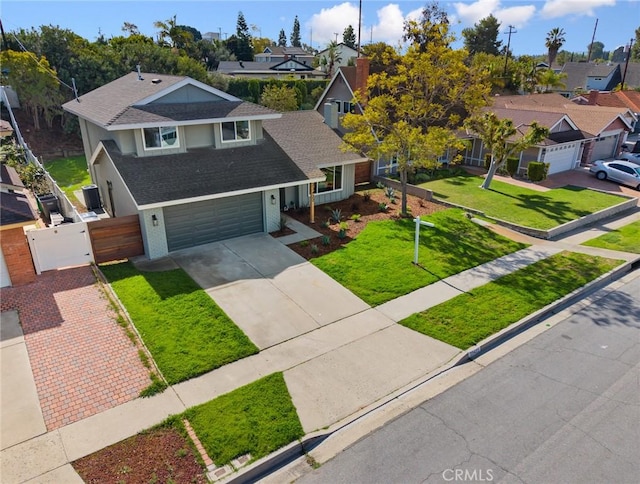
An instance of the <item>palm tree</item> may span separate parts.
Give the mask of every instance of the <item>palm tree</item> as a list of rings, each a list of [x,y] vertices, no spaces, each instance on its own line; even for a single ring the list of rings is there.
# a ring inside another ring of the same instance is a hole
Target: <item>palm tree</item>
[[[550,92],[551,88],[566,88],[566,84],[563,82],[567,77],[567,73],[557,73],[551,69],[544,69],[537,72],[537,82],[539,86],[544,86],[544,92]]]
[[[331,41],[328,46],[327,52],[328,74],[329,77],[332,77],[333,75],[335,65],[340,63],[342,60],[338,50],[338,46],[335,41]]]
[[[547,35],[545,45],[548,49],[549,68],[551,68],[560,48],[565,42],[565,33],[564,29],[556,27],[551,30]]]

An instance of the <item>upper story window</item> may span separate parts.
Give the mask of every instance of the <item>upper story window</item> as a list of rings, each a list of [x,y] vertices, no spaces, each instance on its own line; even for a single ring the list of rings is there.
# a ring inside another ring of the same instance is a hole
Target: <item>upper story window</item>
[[[143,128],[143,134],[145,149],[157,149],[173,147],[179,147],[178,131],[176,126],[169,127],[149,128]]]
[[[222,142],[229,142],[246,140],[250,139],[250,130],[248,121],[237,121],[233,122],[225,122],[221,123],[222,137]]]

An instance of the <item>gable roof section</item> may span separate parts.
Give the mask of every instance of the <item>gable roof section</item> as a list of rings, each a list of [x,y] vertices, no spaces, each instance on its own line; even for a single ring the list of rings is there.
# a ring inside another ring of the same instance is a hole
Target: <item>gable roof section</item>
[[[494,106],[498,108],[503,107],[511,109],[529,110],[543,112],[562,112],[568,115],[579,130],[595,135],[599,135],[618,119],[631,129],[630,121],[624,116],[632,116],[627,108],[620,108],[584,105],[580,105],[573,103],[562,96],[555,94],[540,94],[517,96],[503,96],[494,98]],[[562,99],[564,104],[559,104]]]
[[[334,75],[319,98],[313,110],[318,110],[320,106],[325,103],[328,94],[339,79],[343,80],[349,90],[352,99],[354,97],[356,78],[356,66],[341,66],[336,71]]]
[[[355,163],[368,160],[358,153],[342,151],[342,138],[324,122],[324,118],[316,111],[307,110],[305,111],[295,111],[283,113],[282,118],[264,121],[263,128],[309,178],[325,178],[319,167]]]
[[[617,91],[613,92],[601,92],[597,93],[597,97],[594,105],[609,107],[627,108],[636,113],[640,113],[640,92],[634,91]]]
[[[561,71],[562,72],[567,74],[564,91],[574,91],[577,89],[587,89],[587,81],[589,77],[599,77],[606,78],[612,75],[615,70],[619,70],[619,64],[610,65],[581,62],[566,62]]]
[[[76,100],[69,101],[62,106],[64,110],[101,126],[108,127],[128,109],[135,106],[147,105],[185,86],[190,85],[212,94],[224,101],[239,102],[239,99],[212,87],[188,77],[148,73],[141,73],[140,78],[137,73],[133,72],[124,76],[81,96]]]
[[[151,125],[155,126],[200,124],[205,120],[224,120],[229,121],[256,118],[264,119],[281,116],[277,112],[259,105],[242,101],[216,101],[212,102],[188,103],[154,104],[141,106],[129,107],[110,123],[110,128],[121,129]]]
[[[269,136],[265,134],[265,138],[255,145],[222,149],[206,148],[192,149],[185,153],[144,157],[122,155],[114,141],[101,141],[104,150],[111,159],[139,208],[183,203],[196,198],[204,199],[236,192],[245,192],[256,191],[270,187],[301,184],[309,180],[305,174]]]
[[[0,192],[0,227],[5,229],[27,225],[32,223],[37,219],[26,195],[22,193],[12,193]]]

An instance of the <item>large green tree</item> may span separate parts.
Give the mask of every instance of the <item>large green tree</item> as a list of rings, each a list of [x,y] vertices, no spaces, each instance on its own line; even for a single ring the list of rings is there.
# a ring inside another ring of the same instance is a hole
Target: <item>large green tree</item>
[[[227,39],[226,46],[235,56],[240,61],[253,61],[253,48],[252,37],[245,19],[243,13],[240,11],[238,15],[236,29],[236,34]]]
[[[55,115],[61,112],[60,106],[64,99],[59,89],[55,70],[51,69],[47,59],[43,57],[37,58],[32,53],[9,50],[2,50],[0,54],[0,63],[2,70],[3,84],[11,85],[15,90],[22,104],[31,115],[36,131],[41,128],[40,120],[44,117],[49,124]]]
[[[277,45],[281,47],[286,47],[287,45],[287,38],[284,29],[281,29],[279,33],[278,41]]]
[[[354,29],[352,25],[348,25],[344,30],[342,40],[344,44],[354,49],[356,49],[356,35],[354,31]]]
[[[555,61],[555,60],[559,50],[565,42],[565,33],[564,29],[556,27],[550,30],[547,35],[545,41],[545,45],[548,50],[548,60],[550,69]]]
[[[463,29],[462,34],[464,41],[464,45],[471,55],[479,53],[485,53],[499,56],[502,45],[502,41],[497,40],[501,23],[491,13],[489,16],[482,19],[471,28],[467,28]]]
[[[301,47],[301,42],[300,25],[297,14],[294,19],[293,27],[292,32],[290,36],[291,45],[294,47]]]
[[[519,126],[514,125],[513,120],[506,118],[500,118],[494,113],[489,110],[479,115],[472,116],[465,120],[465,125],[468,129],[482,140],[483,144],[491,153],[491,160],[488,172],[480,188],[489,189],[494,176],[498,169],[504,165],[509,157],[516,155],[522,151],[540,142],[549,135],[549,130],[533,122],[524,134],[519,131]]]
[[[260,104],[274,110],[282,112],[287,111],[293,111],[298,109],[298,101],[295,89],[282,85],[276,85],[274,84],[265,86],[260,97]]]
[[[429,21],[419,23],[423,31],[412,30],[412,34],[417,41],[411,44],[400,58],[393,72],[374,73],[369,78],[366,93],[356,92],[356,100],[365,106],[362,114],[346,114],[343,118],[343,126],[348,130],[343,139],[348,146],[361,151],[372,159],[393,158],[397,160],[402,192],[401,213],[407,215],[407,180],[410,173],[421,167],[432,167],[449,148],[461,148],[461,143],[456,134],[456,130],[461,127],[463,119],[485,105],[489,97],[490,87],[485,69],[477,69],[470,65],[466,50],[454,50],[451,46],[448,25],[435,26]]]

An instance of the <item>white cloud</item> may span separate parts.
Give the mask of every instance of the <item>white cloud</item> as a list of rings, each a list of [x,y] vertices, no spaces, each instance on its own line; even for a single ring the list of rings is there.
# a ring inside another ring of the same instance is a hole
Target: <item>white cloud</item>
[[[421,10],[410,12],[406,18],[397,4],[389,4],[377,10],[377,24],[373,26],[373,38],[374,42],[385,42],[391,45],[396,45],[401,41],[405,19],[412,15],[412,18],[420,15]]]
[[[357,28],[359,16],[358,6],[347,2],[328,8],[324,8],[318,13],[313,15],[306,25],[312,32],[314,45],[320,45],[322,48],[331,41],[335,41],[337,32],[337,42],[342,42],[342,35],[345,29],[348,25],[352,25],[357,35]]]
[[[541,15],[546,18],[555,18],[569,15],[588,16],[594,16],[595,14],[594,9],[602,6],[615,6],[616,0],[547,0],[541,11]]]
[[[491,14],[498,19],[503,26],[510,25],[517,27],[523,27],[534,15],[537,8],[533,5],[524,5],[512,7],[502,7],[500,0],[478,0],[473,3],[453,3],[457,16],[465,27],[471,27],[480,20],[487,17]],[[567,0],[558,0],[562,2]]]

